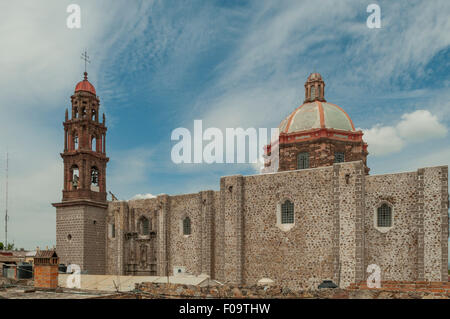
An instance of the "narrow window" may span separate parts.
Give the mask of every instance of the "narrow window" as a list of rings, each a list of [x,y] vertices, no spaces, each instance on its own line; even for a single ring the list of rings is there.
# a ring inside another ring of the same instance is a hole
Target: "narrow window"
[[[91,119],[92,121],[96,121],[97,117],[96,116],[96,110],[94,109],[92,109],[91,114]]]
[[[79,171],[78,166],[74,165],[73,165],[71,169],[72,173],[71,184],[73,190],[74,190],[78,189],[79,183]]]
[[[75,131],[74,135],[73,140],[74,149],[77,150],[78,150],[79,146],[78,134]]]
[[[307,152],[302,152],[298,154],[297,161],[297,169],[304,169],[309,168],[309,153]]]
[[[91,170],[91,190],[94,191],[99,191],[99,171],[96,167],[92,167]]]
[[[341,163],[345,161],[345,156],[344,152],[335,152],[335,157],[334,162],[337,163]]]
[[[113,223],[109,225],[110,232],[110,236],[111,238],[115,238],[115,224]]]
[[[143,216],[140,220],[140,231],[142,235],[148,235],[149,233],[149,220],[145,217]]]
[[[311,100],[314,100],[316,96],[315,87],[316,86],[311,86]]]
[[[191,222],[189,217],[186,217],[183,221],[183,235],[190,235],[191,233]]]
[[[97,140],[95,136],[92,136],[91,141],[91,150],[93,151],[97,151]]]
[[[386,204],[382,204],[377,210],[377,226],[380,227],[391,227],[392,225],[392,210],[390,206]]]
[[[294,205],[291,201],[287,200],[281,205],[281,223],[284,224],[293,224],[294,222]]]

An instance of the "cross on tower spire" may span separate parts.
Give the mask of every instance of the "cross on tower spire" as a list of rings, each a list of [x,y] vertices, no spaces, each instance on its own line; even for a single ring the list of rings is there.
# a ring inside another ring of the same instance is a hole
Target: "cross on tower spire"
[[[85,76],[87,72],[87,63],[90,63],[89,57],[90,58],[87,54],[87,53],[86,49],[83,54],[82,52],[81,59],[85,61]]]

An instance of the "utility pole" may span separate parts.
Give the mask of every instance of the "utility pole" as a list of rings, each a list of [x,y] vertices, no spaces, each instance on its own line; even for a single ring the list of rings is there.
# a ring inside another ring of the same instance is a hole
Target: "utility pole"
[[[6,189],[5,208],[5,244],[4,249],[7,250],[8,248],[8,239],[7,234],[8,230],[7,226],[8,220],[8,151],[6,154]]]

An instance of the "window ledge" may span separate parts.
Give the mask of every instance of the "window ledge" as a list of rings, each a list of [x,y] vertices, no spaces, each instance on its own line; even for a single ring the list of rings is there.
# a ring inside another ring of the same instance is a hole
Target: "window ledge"
[[[281,231],[286,232],[291,230],[295,225],[294,223],[290,224],[276,224],[276,225]]]
[[[375,226],[375,229],[382,233],[386,233],[390,231],[393,227],[394,226],[387,227],[383,227]]]

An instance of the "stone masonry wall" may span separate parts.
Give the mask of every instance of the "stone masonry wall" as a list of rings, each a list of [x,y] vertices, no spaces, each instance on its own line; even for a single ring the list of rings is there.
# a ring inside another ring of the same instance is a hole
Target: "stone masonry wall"
[[[169,272],[172,276],[173,266],[183,266],[187,272],[195,274],[200,274],[202,270],[201,265],[202,249],[201,245],[203,232],[202,225],[202,219],[201,208],[202,204],[200,194],[188,194],[186,195],[174,196],[170,198],[171,204],[170,216],[171,220],[169,229],[170,235],[169,254],[170,258],[169,267]],[[189,217],[191,222],[191,235],[183,235],[182,230],[182,221],[185,217]]]
[[[83,237],[84,235],[83,219],[84,213],[84,208],[81,206],[72,206],[70,207],[58,207],[56,210],[56,250],[61,263],[68,265],[71,264],[83,265],[84,257],[83,259],[84,245]]]
[[[417,175],[414,171],[409,173],[393,174],[370,176],[366,177],[366,216],[364,228],[365,234],[365,251],[366,257],[365,268],[371,264],[377,264],[381,269],[381,280],[396,280],[405,281],[417,279],[417,258],[418,250],[417,241],[418,239],[416,214],[418,214],[417,203]],[[387,203],[392,206],[393,218],[393,223],[394,227],[385,233],[381,232],[375,228],[376,210],[382,203]]]
[[[174,266],[185,267],[186,271],[195,274],[205,273],[224,283],[254,285],[262,278],[271,278],[276,284],[293,289],[314,288],[324,280],[330,279],[344,287],[367,278],[366,267],[373,262],[381,267],[382,280],[412,281],[417,280],[443,281],[447,263],[448,208],[448,167],[440,167],[420,169],[416,172],[371,176],[365,175],[365,166],[361,161],[341,163],[326,167],[249,176],[236,175],[220,178],[220,191],[209,191],[175,196],[161,195],[153,199],[109,203],[106,224],[116,222],[116,237],[106,239],[107,273],[123,275],[131,257],[132,242],[146,238],[126,239],[136,230],[138,217],[144,215],[151,219],[156,238],[157,276],[172,274]],[[375,227],[376,207],[387,202],[393,208],[393,227],[384,232]],[[280,206],[287,198],[294,203],[294,225],[279,224]],[[182,235],[182,219],[187,216],[191,219],[191,235]]]
[[[243,272],[244,284],[252,285],[262,278],[270,278],[278,284],[291,288],[310,287],[316,287],[325,279],[333,279],[333,249],[334,217],[332,188],[333,166],[323,168],[311,169],[272,174],[248,176],[244,178],[245,189],[244,194],[244,267]],[[294,225],[290,230],[284,231],[277,226],[277,208],[286,198],[294,203]]]

